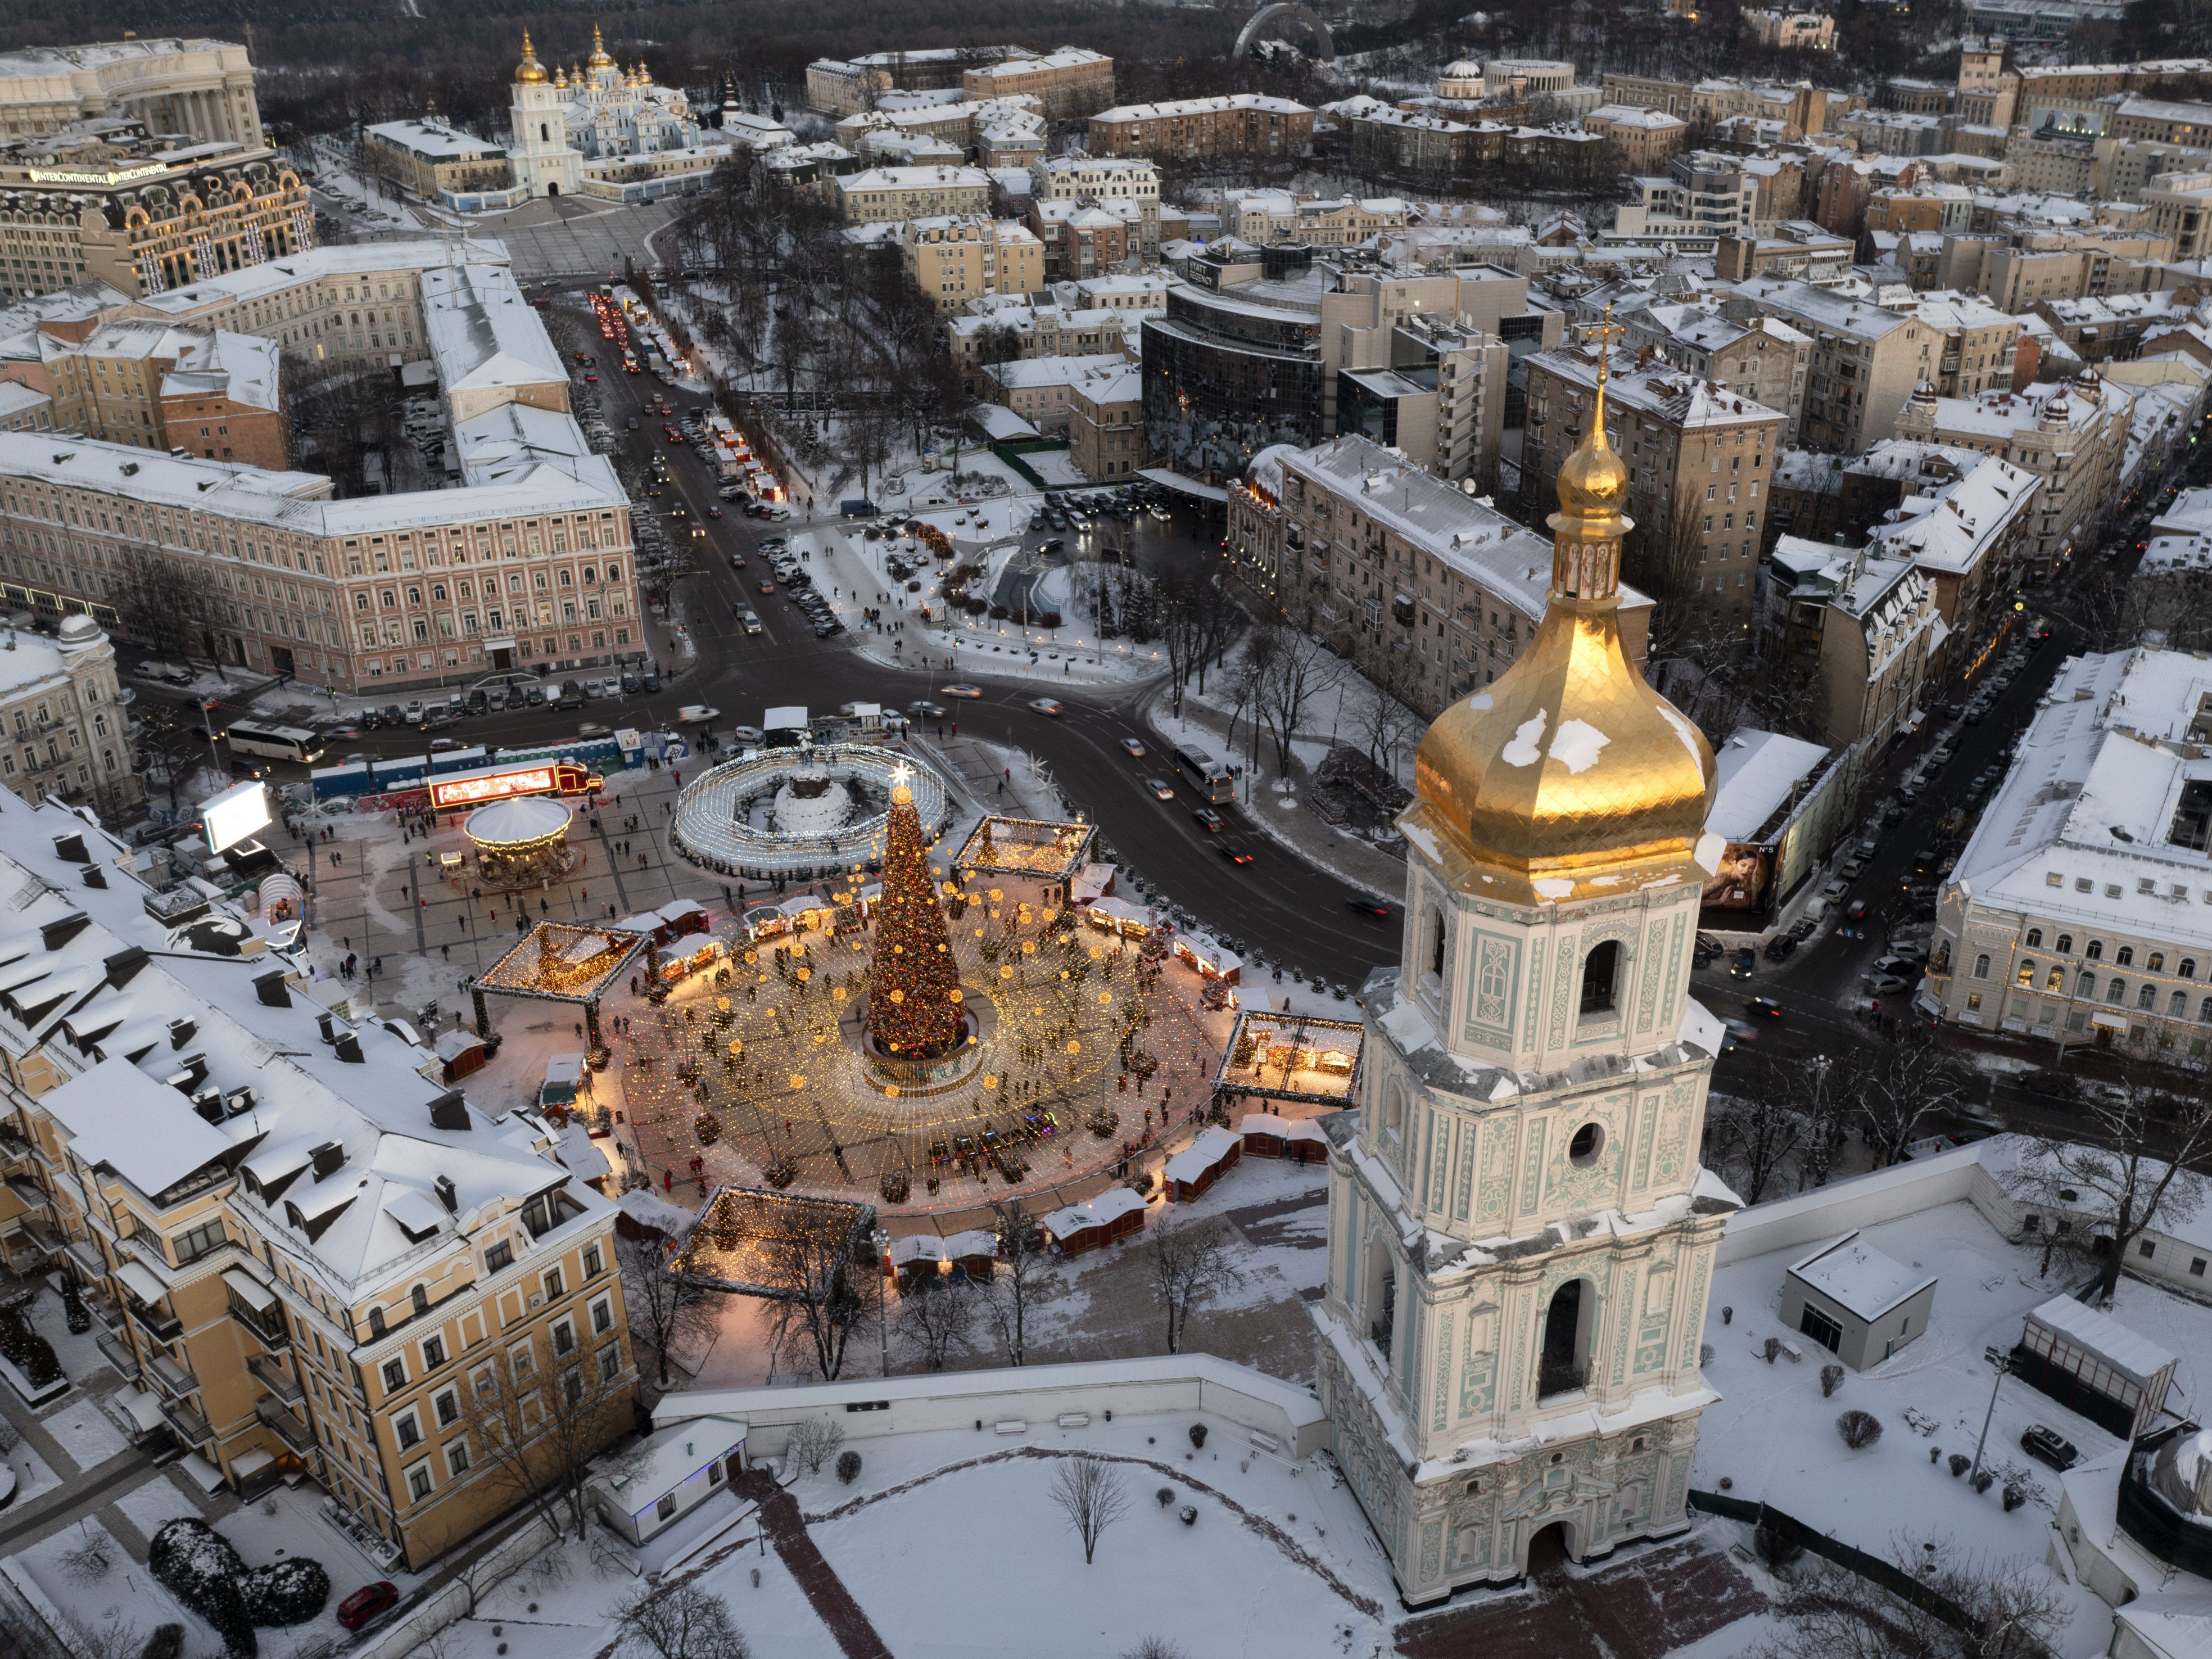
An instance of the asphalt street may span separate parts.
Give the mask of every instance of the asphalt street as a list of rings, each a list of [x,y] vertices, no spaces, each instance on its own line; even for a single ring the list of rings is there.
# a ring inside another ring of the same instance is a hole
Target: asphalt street
[[[467,719],[450,733],[467,744],[532,744],[574,730],[580,718],[610,726],[647,724],[672,729],[680,706],[705,703],[721,710],[720,727],[757,721],[766,707],[799,702],[820,712],[852,700],[906,708],[921,697],[945,706],[947,730],[1036,754],[1066,799],[1101,828],[1102,854],[1249,956],[1355,990],[1369,969],[1399,957],[1401,913],[1376,919],[1351,908],[1359,891],[1255,830],[1241,805],[1220,805],[1229,828],[1218,836],[1199,829],[1186,799],[1156,801],[1144,781],[1162,773],[1161,743],[1142,718],[1163,683],[1081,688],[988,673],[964,657],[957,670],[927,674],[886,666],[860,654],[851,635],[821,641],[785,593],[760,594],[757,582],[769,573],[757,550],[763,538],[808,527],[744,518],[733,503],[716,520],[720,482],[687,446],[665,441],[661,417],[643,413],[647,395],[684,409],[690,400],[649,376],[622,374],[617,355],[586,325],[596,386],[605,419],[638,459],[666,454],[672,485],[638,505],[668,526],[671,549],[681,561],[690,526],[706,532],[689,542],[693,572],[677,579],[676,598],[698,650],[698,663],[653,695],[596,701],[580,714],[541,708]],[[1139,519],[1140,557],[1201,556],[1205,548],[1180,513],[1170,526]],[[377,755],[419,752],[425,740],[419,732],[377,730],[332,747]],[[1049,718],[1026,707],[1042,691],[1061,701],[1066,714]],[[1255,855],[1251,865],[1234,866],[1220,852],[1225,842],[1238,842]],[[982,688],[981,700],[951,700],[941,689],[963,681]],[[748,636],[735,616],[740,605],[757,611],[764,632]],[[1132,759],[1120,744],[1133,735],[1152,750],[1148,759]],[[216,711],[217,724],[246,711],[228,704]],[[747,558],[744,572],[730,568],[732,553]],[[680,499],[689,519],[668,518]]]

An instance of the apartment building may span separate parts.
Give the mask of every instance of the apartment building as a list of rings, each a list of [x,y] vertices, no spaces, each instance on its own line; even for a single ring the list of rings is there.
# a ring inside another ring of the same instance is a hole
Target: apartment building
[[[1669,303],[1646,307],[1626,314],[1627,344],[1648,349],[1668,364],[1784,416],[1783,444],[1796,443],[1811,357],[1811,340],[1790,325],[1763,316],[1736,322],[1704,304]]]
[[[212,284],[158,297],[182,316],[219,316],[300,338],[304,351],[334,345],[380,365],[425,355],[434,363],[455,438],[465,455],[480,423],[530,422],[528,439],[463,471],[462,488],[336,501],[327,477],[87,438],[59,445],[31,434],[0,433],[0,597],[47,618],[87,611],[102,627],[177,651],[350,690],[442,684],[502,669],[583,667],[641,653],[645,641],[629,538],[628,496],[606,459],[593,453],[567,411],[568,377],[540,323],[502,268],[477,264],[441,270],[405,245],[363,245],[299,261],[295,292],[272,291],[259,271],[234,273],[243,288]],[[11,336],[0,364],[11,369],[40,346],[35,328],[29,346]],[[163,412],[173,427],[193,388],[182,385]],[[140,301],[122,308],[131,318],[164,307]],[[65,325],[94,332],[100,313]],[[394,315],[412,319],[403,348]],[[372,328],[341,331],[347,316]]]
[[[280,1479],[312,1478],[334,1498],[339,1519],[380,1564],[416,1570],[517,1501],[489,1437],[544,1435],[562,1418],[587,1447],[629,1431],[635,1372],[613,1249],[614,1206],[560,1164],[554,1129],[527,1110],[489,1115],[435,1079],[435,1060],[403,1029],[325,1004],[338,982],[316,983],[257,921],[241,927],[250,948],[225,956],[194,949],[182,925],[204,918],[246,922],[185,885],[159,890],[141,882],[127,847],[72,811],[0,796],[0,866],[17,896],[20,940],[15,989],[0,996],[0,1162],[8,1174],[0,1228],[39,1267],[73,1277],[95,1315],[101,1352],[133,1386],[120,1399],[142,1426],[141,1448],[191,1450],[248,1495]]]
[[[1229,546],[1293,623],[1326,641],[1364,674],[1426,717],[1498,678],[1534,635],[1549,580],[1548,541],[1480,501],[1362,436],[1342,436],[1312,448],[1272,447],[1256,458],[1248,477],[1230,491]],[[1619,615],[1623,650],[1640,665],[1647,644],[1651,600],[1624,584]]]
[[[1954,683],[1979,665],[2014,615],[2012,603],[2030,571],[2041,480],[2024,468],[1996,458],[1949,448],[1924,450],[1898,502],[1869,532],[1870,544],[1882,556],[1907,558],[1930,580],[1946,635],[1931,653],[1929,683],[1938,687]]]
[[[283,396],[280,349],[273,342],[253,336],[145,319],[124,319],[102,324],[80,340],[41,331],[41,361],[59,426],[99,440],[166,452],[174,449],[280,471],[287,465],[288,419]]]
[[[1790,325],[1811,342],[1809,372],[1801,427],[1802,441],[1813,448],[1853,455],[1894,433],[1897,414],[1914,386],[1937,373],[1939,336],[1917,319],[1805,283],[1756,278],[1739,284],[1723,304],[1723,314],[1741,321],[1762,314]]]
[[[1819,12],[1788,11],[1778,9],[1746,9],[1740,14],[1741,29],[1753,42],[1771,48],[1797,51],[1832,51],[1835,46],[1835,21],[1832,16]]]
[[[1745,172],[1740,158],[1707,150],[1674,157],[1665,174],[1635,179],[1641,202],[1616,208],[1613,240],[1705,240],[1750,234],[1753,227],[1757,185]]]
[[[1359,435],[1400,453],[1437,477],[1484,489],[1494,483],[1510,389],[1511,351],[1498,336],[1443,315],[1412,314],[1365,327],[1343,326],[1343,354],[1336,377],[1334,423],[1338,434]]]
[[[1407,222],[1408,204],[1397,197],[1328,199],[1297,197],[1286,191],[1260,191],[1230,196],[1223,203],[1224,233],[1258,246],[1291,241],[1310,246],[1349,246],[1359,245],[1387,230],[1402,228]]]
[[[445,191],[497,191],[513,185],[513,170],[505,149],[465,131],[429,119],[413,119],[374,125],[363,129],[362,149],[362,162],[368,171],[428,201],[435,202]]]
[[[989,214],[990,176],[984,169],[963,167],[927,166],[869,168],[836,178],[831,181],[843,218],[848,224],[873,223],[950,216],[981,216]]]
[[[1895,423],[1900,437],[1950,445],[1998,457],[2042,480],[2023,552],[2032,581],[2043,580],[2082,545],[2119,500],[2133,400],[2124,389],[2087,373],[2063,385],[2039,382],[2018,392],[1986,392],[1970,398],[1942,398],[1923,392],[1912,396]]]
[[[959,84],[969,99],[996,99],[1018,95],[1036,97],[1046,118],[1056,124],[1087,116],[1113,104],[1115,66],[1113,58],[1089,49],[1063,46],[1040,56],[1009,57],[999,62],[963,69]]]
[[[1706,629],[1747,629],[1755,611],[1760,519],[1768,503],[1769,462],[1783,441],[1787,416],[1674,368],[1632,364],[1609,372],[1605,391],[1610,441],[1631,470],[1627,512],[1638,525],[1624,550],[1624,568],[1637,572],[1660,604],[1675,605]],[[1536,354],[1528,360],[1528,401],[1522,470],[1523,500],[1531,513],[1554,493],[1559,468],[1581,441],[1597,386],[1598,349],[1583,344]]]
[[[1130,313],[1106,307],[1071,307],[1001,302],[982,304],[948,320],[945,325],[949,351],[972,390],[976,369],[986,361],[1027,360],[1042,357],[1111,356],[1126,349]]]
[[[909,279],[945,313],[957,312],[973,300],[988,295],[1028,295],[1045,287],[1044,250],[1039,240],[1022,223],[977,215],[911,219],[904,226],[900,244],[902,263]]]
[[[1972,397],[1987,390],[2011,390],[2014,384],[2017,343],[2021,331],[2021,319],[2007,313],[1978,295],[1941,290],[1918,295],[1909,313],[1939,337],[1941,343],[1934,383],[1939,395],[1955,398]]]
[[[1078,155],[1037,160],[1029,165],[1030,202],[1066,201],[1111,210],[1127,223],[1134,222],[1136,246],[1146,263],[1156,261],[1160,235],[1160,184],[1157,164],[1140,157],[1107,157]],[[1131,206],[1134,209],[1133,222],[1126,216]]]
[[[34,804],[49,796],[86,805],[118,821],[135,813],[143,798],[143,785],[134,769],[130,706],[136,694],[118,687],[114,653],[105,634],[86,616],[66,617],[52,636],[12,629],[0,632],[0,784]]]
[[[2039,301],[2033,309],[2048,323],[2057,337],[2083,362],[2092,362],[2132,358],[2140,351],[2146,338],[2189,320],[2194,313],[2193,295],[2177,289],[2161,289],[2153,292],[2120,293],[2067,300]]]
[[[1934,286],[1981,295],[1999,310],[2018,316],[2042,303],[2148,290],[2158,285],[2157,264],[2171,257],[2171,240],[2143,232],[2092,226],[2069,231],[2021,229],[1945,237]]]
[[[1288,157],[1309,155],[1312,147],[1314,111],[1292,100],[1258,94],[1237,94],[1115,107],[1090,117],[1088,142],[1091,153],[1103,156],[1142,155],[1159,160],[1208,160],[1236,156]]]
[[[2075,657],[2063,665],[2021,737],[2017,753],[1939,897],[1936,940],[1923,1000],[1947,1021],[2171,1061],[2205,1055],[2212,1006],[2203,979],[2212,958],[2212,931],[2204,921],[2212,888],[2200,754],[2207,737],[2205,661],[2200,653],[2143,648]]]
[[[1039,54],[1017,45],[890,49],[847,60],[816,60],[805,70],[805,96],[809,108],[835,115],[850,114],[872,106],[896,106],[905,94],[941,93],[960,89],[968,71],[997,63],[1036,59]]]
[[[2212,254],[2212,170],[2192,171],[2168,171],[2153,178],[2141,193],[2142,203],[2150,210],[2152,229],[2172,240],[2175,260],[2200,260]]]
[[[1649,106],[1607,103],[1581,118],[1583,130],[1603,141],[1625,172],[1650,174],[1668,165],[1683,150],[1689,131],[1688,122],[1678,116]]]
[[[43,431],[53,428],[52,400],[49,394],[22,385],[0,379],[0,431]]]
[[[202,278],[299,252],[313,246],[313,218],[307,188],[287,161],[258,141],[183,143],[170,137],[154,137],[134,125],[67,129],[0,146],[0,300],[40,295],[97,280],[133,295],[155,294]]]
[[[1125,270],[1142,261],[1144,226],[1139,206],[1133,202],[1064,198],[1031,201],[1026,225],[1041,245],[1047,282],[1080,281],[1102,274]]]
[[[2212,104],[2160,100],[2133,94],[2121,100],[2112,113],[2109,131],[2112,137],[2122,140],[2142,140],[2202,148],[2212,143]]]
[[[1116,353],[1093,356],[1042,357],[981,365],[979,384],[984,392],[1048,436],[1068,436],[1077,386],[1094,373],[1112,375],[1127,366],[1127,359]],[[1108,404],[1118,405],[1119,393],[1130,383],[1115,379],[1108,384]]]
[[[1126,362],[1094,362],[1073,378],[1067,389],[1066,414],[1071,459],[1083,476],[1094,480],[1121,480],[1143,470],[1146,464],[1142,416],[1142,372],[1139,364]]]
[[[258,147],[263,142],[252,63],[245,46],[206,38],[136,37],[76,46],[31,48],[0,55],[0,133],[11,139],[39,137],[97,118],[125,118],[142,123],[149,131],[184,134],[202,142]]]
[[[1943,630],[1933,580],[1908,558],[1883,556],[1870,547],[1849,551],[1785,535],[1776,544],[1770,562],[1784,659],[1808,679],[1820,734],[1830,745],[1877,758],[1912,726]]]

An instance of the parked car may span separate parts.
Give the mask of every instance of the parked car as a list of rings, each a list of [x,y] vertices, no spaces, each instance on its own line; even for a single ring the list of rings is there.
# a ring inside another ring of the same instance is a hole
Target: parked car
[[[380,1581],[356,1590],[339,1603],[336,1613],[337,1622],[348,1632],[356,1632],[394,1607],[399,1600],[398,1587],[388,1581]]]
[[[1900,994],[1909,988],[1912,981],[1900,975],[1883,974],[1871,975],[1868,980],[1869,990],[1876,996]]]
[[[2027,1454],[2060,1472],[2064,1472],[2079,1462],[2081,1455],[2077,1448],[2053,1430],[2036,1424],[2022,1433],[2021,1443]]]

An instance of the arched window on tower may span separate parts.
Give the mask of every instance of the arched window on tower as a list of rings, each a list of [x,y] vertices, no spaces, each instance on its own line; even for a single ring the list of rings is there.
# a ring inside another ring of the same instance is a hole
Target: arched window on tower
[[[1422,957],[1426,978],[1433,981],[1431,989],[1440,992],[1444,977],[1449,946],[1449,933],[1443,912],[1432,904],[1425,909],[1423,923]]]
[[[1553,1294],[1547,1314],[1540,1361],[1539,1398],[1583,1387],[1595,1299],[1593,1287],[1581,1278],[1568,1280]]]
[[[1584,959],[1581,988],[1580,1012],[1583,1016],[1610,1014],[1617,1009],[1616,993],[1620,945],[1618,940],[1606,940],[1593,947]]]

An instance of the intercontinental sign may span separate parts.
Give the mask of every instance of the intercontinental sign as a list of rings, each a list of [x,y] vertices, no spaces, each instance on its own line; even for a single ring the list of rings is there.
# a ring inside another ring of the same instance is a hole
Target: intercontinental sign
[[[107,185],[155,175],[170,170],[169,164],[162,161],[153,161],[103,172],[94,172],[31,168],[28,173],[31,182],[37,184]]]

